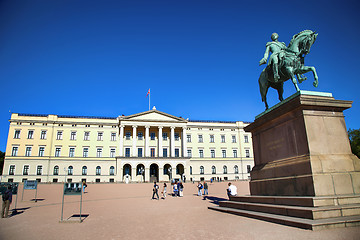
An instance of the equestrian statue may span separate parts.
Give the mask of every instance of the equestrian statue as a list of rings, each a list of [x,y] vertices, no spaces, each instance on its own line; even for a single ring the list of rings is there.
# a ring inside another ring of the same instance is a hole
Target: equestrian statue
[[[315,41],[318,34],[310,30],[305,30],[293,36],[288,46],[286,47],[285,43],[278,41],[278,34],[274,32],[271,36],[272,42],[268,42],[266,45],[266,50],[263,58],[260,60],[259,65],[266,64],[270,52],[272,53],[267,66],[260,75],[259,80],[259,84],[262,100],[265,104],[266,110],[268,107],[266,96],[270,86],[278,91],[279,101],[283,101],[283,85],[285,81],[291,79],[297,91],[300,91],[295,75],[300,83],[308,79],[301,74],[303,74],[312,71],[314,76],[313,86],[318,87],[318,77],[314,66],[304,66],[304,59],[307,54],[310,53],[310,49]]]

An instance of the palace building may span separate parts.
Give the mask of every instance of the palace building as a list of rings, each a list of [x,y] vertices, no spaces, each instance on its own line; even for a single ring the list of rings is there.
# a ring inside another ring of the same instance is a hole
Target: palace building
[[[27,180],[36,180],[40,182],[77,182],[81,181],[94,182],[134,182],[167,181],[173,179],[190,181],[209,180],[244,180],[249,178],[249,173],[254,164],[251,134],[244,132],[244,127],[250,123],[239,121],[198,121],[181,118],[159,111],[154,108],[155,109],[127,116],[111,117],[93,117],[29,114],[12,113],[11,117],[2,180],[4,182],[19,182]]]

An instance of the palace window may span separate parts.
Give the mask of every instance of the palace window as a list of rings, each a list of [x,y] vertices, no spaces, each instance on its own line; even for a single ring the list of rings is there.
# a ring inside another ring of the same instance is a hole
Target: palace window
[[[163,148],[163,157],[167,157],[168,153],[167,155],[167,148]]]
[[[211,149],[211,158],[215,158],[215,150],[213,149]]]
[[[98,166],[96,168],[96,175],[101,175],[101,168],[102,167]]]
[[[251,171],[251,165],[247,165],[247,173],[250,173]]]
[[[9,170],[9,175],[14,175],[15,169],[15,165],[10,165]]]
[[[59,167],[58,166],[54,166],[53,173],[53,175],[58,175],[59,173]]]
[[[110,175],[114,175],[114,170],[115,170],[114,166],[111,166],[110,169],[109,173]]]
[[[82,175],[87,175],[87,168],[88,167],[84,166],[82,168]]]
[[[131,132],[129,131],[127,131],[125,135],[126,136],[126,140],[130,140],[131,138]]]
[[[55,149],[55,157],[60,157],[61,149],[62,148],[58,147]]]
[[[198,142],[201,143],[203,142],[203,135],[198,135]]]
[[[236,164],[234,167],[234,173],[237,174],[239,173],[238,166]]]
[[[203,149],[199,149],[199,157],[202,158],[204,157],[204,154]]]
[[[70,166],[68,168],[68,175],[73,175],[73,168],[74,167]]]
[[[29,130],[28,133],[28,139],[33,139],[34,131],[33,130]]]
[[[89,139],[90,141],[90,132],[84,132],[84,140],[88,141]]]
[[[89,148],[88,150],[88,148],[83,148],[83,157],[88,157]]]
[[[111,148],[110,151],[110,157],[113,157],[111,158],[115,157],[115,152],[116,152],[115,148]]]
[[[188,149],[187,152],[188,157],[192,157],[192,150],[190,149]]]
[[[162,135],[163,135],[163,141],[167,141],[168,137],[168,135],[165,131]]]
[[[221,135],[221,142],[223,143],[227,142],[225,140],[225,135]]]
[[[62,131],[58,131],[57,134],[57,140],[62,140],[63,134],[63,132]]]
[[[237,158],[237,150],[235,148],[233,151],[233,157],[236,158]]]
[[[179,157],[179,149],[177,147],[175,150],[175,157]]]
[[[138,157],[142,157],[143,153],[142,155],[143,150],[142,152],[143,149],[142,148],[138,148]]]
[[[234,134],[232,137],[232,143],[236,143],[236,136]]]
[[[225,158],[226,158],[226,150],[224,148],[222,151],[222,157]]]
[[[46,130],[42,130],[40,135],[40,139],[46,139],[47,130],[46,132]]]
[[[151,157],[155,157],[155,148],[152,148],[150,149]]]
[[[26,147],[25,157],[26,156],[31,156],[32,147]]]
[[[44,155],[44,151],[45,147],[39,147],[39,157],[43,157]]]
[[[138,132],[138,140],[143,140],[143,132]]]
[[[179,141],[179,133],[175,133],[174,135],[175,141]]]
[[[192,166],[190,166],[190,175],[192,175]]]
[[[244,142],[247,143],[248,143],[248,135],[244,135]]]
[[[76,140],[76,131],[72,131],[70,136],[70,140]]]
[[[227,174],[227,166],[223,166],[223,174]]]
[[[151,132],[150,134],[150,138],[151,140],[155,140],[155,135],[156,137],[155,132]]]
[[[250,151],[251,150],[247,149],[245,151],[246,158],[250,158]]]
[[[18,154],[18,147],[14,147],[12,148],[12,152],[11,156],[17,156]]]
[[[111,141],[116,141],[116,134],[117,133],[113,132],[111,134]]]
[[[42,166],[40,165],[38,166],[37,167],[37,175],[42,175]]]
[[[216,167],[214,166],[212,166],[212,174],[216,174]]]
[[[69,148],[69,157],[74,157],[75,149],[76,148],[71,147],[73,148]]]
[[[28,175],[29,171],[29,165],[24,165],[23,170],[23,175]]]
[[[98,132],[97,140],[100,141],[104,140],[103,139],[103,132]]]
[[[200,166],[200,174],[204,174],[204,167],[202,166]]]
[[[187,136],[187,142],[189,142],[190,144],[191,140],[191,135],[189,133]]]
[[[97,156],[98,158],[102,157],[102,148],[97,148]]]
[[[210,142],[213,143],[214,143],[214,135],[210,135]]]
[[[125,157],[130,157],[130,148],[125,148]]]
[[[17,139],[21,138],[20,137],[20,130],[15,130],[14,138]]]

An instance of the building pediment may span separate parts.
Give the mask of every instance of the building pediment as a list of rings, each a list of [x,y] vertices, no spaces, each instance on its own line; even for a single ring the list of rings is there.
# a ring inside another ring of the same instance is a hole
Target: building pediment
[[[123,117],[122,116],[121,121],[142,121],[169,122],[175,122],[184,123],[188,121],[185,119],[168,114],[157,110],[152,110],[148,111]]]

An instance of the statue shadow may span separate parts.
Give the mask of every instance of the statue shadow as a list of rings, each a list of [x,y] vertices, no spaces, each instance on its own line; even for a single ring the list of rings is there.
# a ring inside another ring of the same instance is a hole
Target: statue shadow
[[[214,196],[210,196],[206,195],[205,197],[204,195],[202,200],[210,200],[209,202],[216,205],[219,205],[219,201],[228,201],[228,199],[216,197]]]
[[[79,219],[82,223],[89,215],[90,214],[81,214],[81,218],[80,219],[80,214],[74,214],[68,218],[67,221],[75,220]]]
[[[29,201],[33,202],[44,201],[46,199],[32,199]]]

